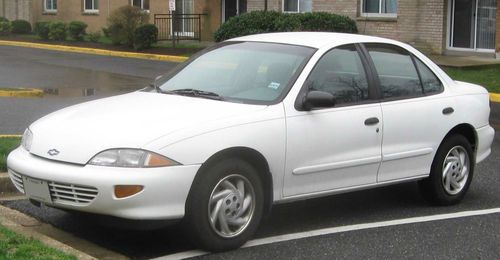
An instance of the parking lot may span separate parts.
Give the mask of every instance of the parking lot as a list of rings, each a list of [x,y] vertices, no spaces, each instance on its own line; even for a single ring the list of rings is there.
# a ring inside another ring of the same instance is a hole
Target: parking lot
[[[492,104],[491,124],[496,127],[497,132],[490,157],[477,166],[471,188],[461,205],[446,207],[436,207],[428,205],[419,194],[416,183],[410,183],[275,206],[269,216],[264,220],[255,237],[259,245],[224,253],[207,255],[195,250],[179,226],[146,231],[132,231],[125,225],[114,227],[102,224],[103,220],[83,215],[72,214],[45,207],[37,208],[26,200],[3,202],[6,206],[20,211],[93,243],[131,258],[141,259],[161,257],[183,257],[198,256],[216,259],[267,259],[271,258],[280,259],[309,258],[316,259],[346,258],[351,259],[390,259],[399,258],[422,259],[498,259],[500,255],[500,220],[498,210],[500,206],[500,133],[500,103]],[[0,98],[0,134],[20,134],[33,120],[59,108],[69,105],[101,97],[123,93],[141,88],[150,82],[155,76],[172,68],[173,63],[55,52],[11,47],[0,47],[0,76],[3,87],[37,87],[58,90],[56,94],[37,99]],[[438,217],[448,213],[449,218]],[[392,226],[386,222],[396,220]],[[82,245],[74,244],[77,249]],[[89,92],[84,89],[95,89]],[[488,214],[484,210],[492,210]]]

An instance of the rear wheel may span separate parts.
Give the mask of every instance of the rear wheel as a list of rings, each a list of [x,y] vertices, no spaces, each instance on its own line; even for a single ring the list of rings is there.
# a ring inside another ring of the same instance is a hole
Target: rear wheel
[[[232,159],[218,162],[200,172],[192,187],[187,204],[186,223],[192,240],[201,248],[212,251],[222,251],[237,248],[244,244],[253,234],[257,228],[262,216],[264,197],[261,181],[254,167],[245,161],[238,159]]]
[[[437,152],[431,167],[430,177],[419,182],[422,194],[428,201],[438,205],[452,205],[461,201],[465,195],[471,183],[474,169],[474,155],[470,143],[464,136],[458,135],[454,135],[447,138],[441,145]]]

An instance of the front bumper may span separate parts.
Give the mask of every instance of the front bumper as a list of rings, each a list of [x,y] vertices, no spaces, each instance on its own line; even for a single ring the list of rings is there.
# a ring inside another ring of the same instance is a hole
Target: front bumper
[[[123,168],[86,165],[84,166],[48,160],[32,155],[23,148],[19,147],[8,155],[7,165],[12,181],[19,190],[24,193],[23,189],[22,176],[48,181],[51,196],[51,200],[43,203],[50,206],[91,213],[107,215],[129,219],[159,220],[168,219],[179,219],[184,216],[187,197],[195,176],[201,165],[189,165],[153,168]],[[132,196],[119,199],[114,196],[114,185],[144,185],[144,190]],[[64,191],[73,191],[72,195],[57,196],[57,189]]]

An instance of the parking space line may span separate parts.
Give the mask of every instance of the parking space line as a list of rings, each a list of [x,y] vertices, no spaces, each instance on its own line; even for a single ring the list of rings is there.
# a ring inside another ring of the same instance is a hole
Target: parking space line
[[[305,238],[332,234],[352,231],[376,228],[400,225],[420,223],[443,220],[476,216],[500,213],[500,208],[493,208],[488,209],[450,213],[416,217],[369,223],[358,224],[336,227],[326,228],[308,231],[300,232],[257,239],[252,240],[246,243],[242,248],[252,247],[256,246],[269,244]],[[181,252],[157,258],[158,260],[181,259],[199,256],[209,254],[209,252],[198,250],[192,250],[190,251]]]

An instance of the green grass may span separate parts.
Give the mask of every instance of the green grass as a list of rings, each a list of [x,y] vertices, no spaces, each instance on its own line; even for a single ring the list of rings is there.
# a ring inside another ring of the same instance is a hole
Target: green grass
[[[76,259],[76,257],[66,254],[58,250],[46,246],[39,241],[33,239],[29,239],[10,230],[1,225],[0,226],[0,259],[46,259],[57,260]]]
[[[19,146],[21,139],[19,138],[12,138],[8,137],[10,138],[0,138],[0,172],[4,172],[7,170],[6,167],[6,163],[7,155],[13,150]],[[0,259],[2,259],[1,256],[2,256],[0,253]]]
[[[495,65],[493,66],[482,67],[462,68],[457,68],[445,67],[443,68],[448,74],[452,79],[462,81],[468,82],[480,85],[486,88],[490,92],[500,93],[500,65]]]

